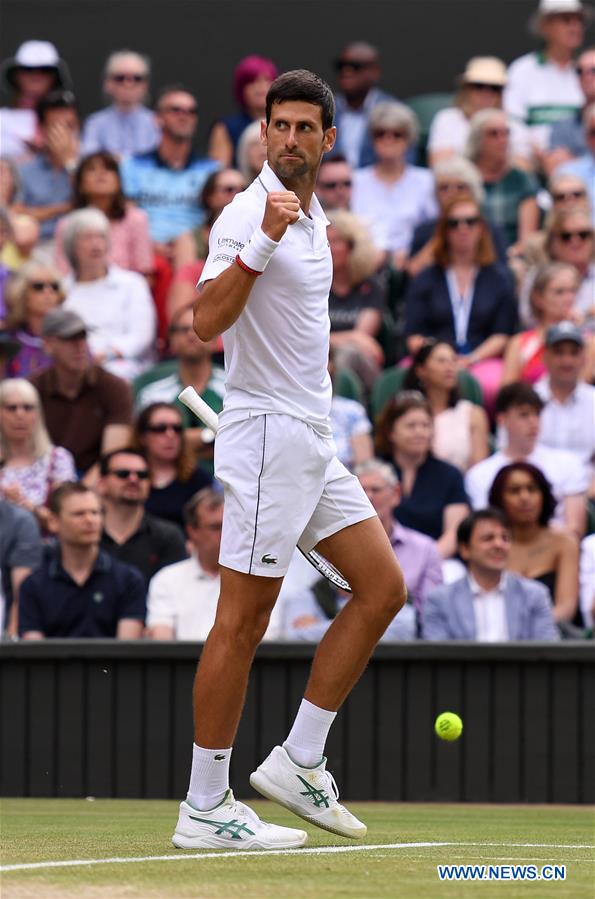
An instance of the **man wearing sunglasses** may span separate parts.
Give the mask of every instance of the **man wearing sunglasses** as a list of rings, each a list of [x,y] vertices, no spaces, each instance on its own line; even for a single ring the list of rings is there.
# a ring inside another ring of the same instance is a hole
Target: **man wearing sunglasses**
[[[552,125],[548,150],[544,163],[545,174],[550,174],[561,164],[574,158],[582,156],[586,151],[586,144],[582,121],[583,112],[591,103],[595,102],[595,46],[584,49],[576,61],[576,70],[584,97],[584,107]]]
[[[102,498],[104,510],[104,526],[100,546],[112,556],[137,568],[147,584],[152,576],[163,567],[185,559],[187,555],[183,537],[178,526],[145,512],[145,506],[150,490],[150,480],[148,464],[143,453],[137,450],[125,448],[109,453],[101,457],[99,491]]]
[[[214,160],[200,157],[193,152],[193,141],[198,127],[198,109],[196,99],[191,92],[181,85],[162,89],[156,104],[156,120],[161,132],[161,140],[154,151],[125,158],[120,166],[125,195],[147,212],[151,236],[155,251],[166,258],[171,258],[173,241],[184,232],[196,230],[204,221],[204,212],[199,204],[199,198],[207,176],[221,166]]]
[[[82,151],[86,155],[100,151],[107,151],[119,156],[152,152],[159,142],[160,134],[153,112],[144,106],[149,86],[150,64],[149,57],[127,50],[113,52],[108,58],[105,67],[103,88],[105,95],[113,102],[110,106],[89,116],[84,125],[82,141]]]
[[[335,94],[337,138],[334,150],[336,154],[342,154],[354,169],[372,164],[376,159],[369,131],[368,122],[369,113],[379,102],[396,99],[378,88],[381,75],[379,54],[375,47],[365,42],[355,42],[344,47],[335,63],[339,92]]]

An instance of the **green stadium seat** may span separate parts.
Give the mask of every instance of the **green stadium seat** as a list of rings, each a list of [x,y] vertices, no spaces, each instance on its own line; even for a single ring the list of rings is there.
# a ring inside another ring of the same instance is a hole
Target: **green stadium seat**
[[[370,403],[372,418],[375,419],[388,401],[401,390],[408,368],[393,367],[385,370],[377,379],[372,389]],[[479,406],[483,406],[483,396],[480,384],[469,372],[462,370],[458,376],[461,397],[469,400]]]
[[[419,165],[425,165],[427,157],[427,142],[431,123],[436,113],[445,108],[453,105],[454,101],[454,94],[450,93],[428,93],[414,96],[404,101],[415,114],[418,120],[420,131],[418,147],[419,153],[419,157],[417,161]]]
[[[363,403],[363,397],[364,395],[363,386],[359,377],[353,372],[347,369],[338,369],[335,374],[334,384],[335,392],[337,395]]]

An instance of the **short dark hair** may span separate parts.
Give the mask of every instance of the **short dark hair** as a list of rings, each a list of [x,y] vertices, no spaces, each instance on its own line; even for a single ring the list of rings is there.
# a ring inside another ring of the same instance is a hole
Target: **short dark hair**
[[[472,512],[462,520],[457,529],[457,544],[468,546],[471,540],[473,532],[477,524],[482,521],[496,521],[508,531],[510,531],[510,525],[504,513],[501,509],[492,507],[477,510]]]
[[[164,98],[170,94],[182,92],[182,93],[186,93],[196,99],[194,92],[183,83],[172,83],[165,86],[160,89],[157,95],[154,108],[158,110]]]
[[[117,455],[124,454],[137,456],[145,461],[148,468],[148,463],[146,455],[142,450],[129,446],[116,449],[104,454],[100,458],[100,474],[104,476],[109,473],[111,460]]]
[[[321,162],[321,167],[326,164],[339,163],[343,163],[350,164],[347,158],[343,153],[331,151],[330,153],[324,156]]]
[[[266,122],[269,123],[273,104],[291,101],[301,101],[320,107],[323,131],[332,126],[335,113],[335,103],[332,91],[328,84],[316,74],[308,70],[302,69],[297,69],[282,74],[273,81],[266,96]]]
[[[36,108],[36,112],[40,123],[43,123],[48,112],[54,109],[73,109],[76,113],[77,117],[80,118],[77,101],[73,92],[68,90],[53,90],[41,99]]]
[[[88,493],[96,494],[91,488],[83,483],[75,481],[66,481],[53,489],[49,494],[47,501],[47,507],[54,515],[59,516],[65,500],[74,495],[80,495]]]
[[[543,401],[531,385],[525,382],[519,381],[507,385],[501,388],[496,396],[495,407],[496,414],[504,413],[511,408],[527,405],[529,405],[539,413],[543,410]]]
[[[542,508],[537,522],[543,527],[546,527],[553,516],[557,503],[552,491],[551,484],[540,469],[528,462],[516,462],[502,468],[495,477],[489,493],[489,505],[505,512],[503,496],[510,475],[518,471],[527,474],[532,478],[542,497]]]
[[[194,527],[198,527],[198,515],[201,508],[205,506],[209,509],[218,508],[224,504],[224,498],[221,492],[211,487],[205,487],[193,495],[183,506],[183,515],[185,524]]]

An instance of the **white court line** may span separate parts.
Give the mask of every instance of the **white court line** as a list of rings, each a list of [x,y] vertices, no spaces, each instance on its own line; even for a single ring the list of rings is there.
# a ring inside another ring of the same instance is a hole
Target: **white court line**
[[[205,859],[271,856],[304,855],[321,855],[351,852],[393,849],[454,847],[505,847],[563,849],[595,849],[595,845],[583,844],[574,845],[560,844],[511,843],[459,842],[415,842],[384,844],[335,846],[273,850],[225,851],[206,852],[190,854],[183,852],[181,854],[143,857],[117,857],[98,859],[52,861],[0,866],[0,872],[109,864],[125,864],[162,861],[200,861]]]

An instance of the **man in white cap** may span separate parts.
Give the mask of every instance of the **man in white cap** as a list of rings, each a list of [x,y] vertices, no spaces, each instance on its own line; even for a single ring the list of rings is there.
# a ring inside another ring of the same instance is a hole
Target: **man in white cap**
[[[47,41],[31,40],[23,43],[18,49],[15,56],[6,60],[0,70],[0,85],[11,95],[10,106],[0,109],[0,143],[2,155],[9,158],[18,158],[28,151],[35,140],[37,125],[36,107],[51,90],[70,88],[71,81],[67,66],[60,57],[54,45]]]
[[[572,115],[582,107],[584,98],[574,64],[574,55],[583,43],[585,26],[592,16],[592,9],[577,0],[540,0],[538,9],[530,21],[530,30],[544,42],[543,49],[523,56],[513,62],[508,71],[508,81],[503,100],[506,111],[529,126],[536,157],[540,162],[548,145],[552,123]]]

